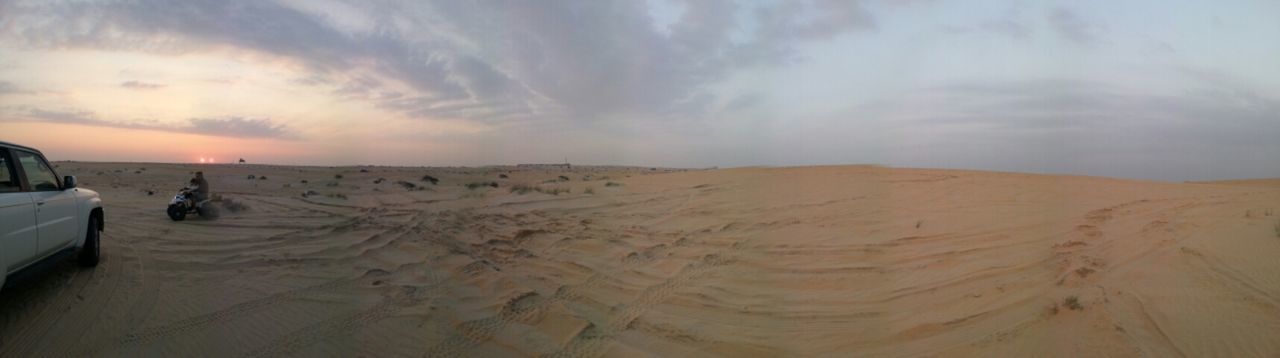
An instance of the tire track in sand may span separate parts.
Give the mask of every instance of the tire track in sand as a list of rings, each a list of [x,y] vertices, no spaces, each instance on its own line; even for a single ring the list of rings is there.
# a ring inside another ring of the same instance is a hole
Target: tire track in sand
[[[579,332],[559,351],[547,356],[554,357],[597,357],[603,355],[615,336],[619,333],[628,329],[632,322],[657,305],[674,295],[681,289],[688,286],[695,280],[709,273],[715,268],[732,263],[733,260],[717,254],[709,254],[696,261],[685,266],[677,273],[661,283],[647,287],[637,295],[637,298],[610,318],[602,327],[591,323]]]
[[[209,326],[232,320],[238,317],[251,314],[256,311],[274,306],[290,300],[300,299],[322,292],[330,291],[356,281],[352,279],[341,279],[274,294],[261,298],[238,303],[231,306],[214,312],[198,315],[160,326],[149,327],[127,334],[117,341],[117,345],[122,347],[146,345],[159,339],[182,334]]]
[[[84,287],[83,281],[89,279],[80,274],[82,270],[75,269],[64,280],[48,281],[56,288],[54,292],[44,297],[51,297],[50,301],[35,304],[40,306],[38,313],[23,320],[27,322],[33,322],[38,327],[24,327],[12,341],[6,340],[2,341],[4,347],[0,347],[0,356],[29,356],[29,354],[20,354],[30,351],[40,338],[34,332],[45,332],[52,327],[39,328],[47,325],[52,326],[58,319],[49,317],[54,308],[58,308],[57,314],[61,317],[65,309],[73,304],[72,299],[75,295],[68,294],[69,287]],[[38,289],[37,285],[28,288],[28,292]],[[29,297],[24,300],[30,302],[38,297]]]
[[[54,356],[66,356],[84,343],[85,333],[98,324],[105,310],[120,290],[119,280],[124,270],[124,258],[120,255],[104,256],[100,260],[105,264],[95,268],[88,287],[83,288],[76,296],[82,301],[74,307],[65,311],[43,332],[38,336],[42,338],[37,346],[51,350],[42,352],[41,355]],[[104,235],[100,238],[104,240],[110,239]],[[53,342],[56,338],[64,342]],[[51,335],[50,332],[59,332]]]
[[[394,315],[406,307],[423,300],[417,292],[418,287],[409,286],[402,287],[402,291],[390,298],[384,300],[367,309],[352,314],[330,318],[315,324],[310,325],[278,337],[270,342],[245,354],[244,357],[273,357],[287,355],[336,335],[352,332],[364,326],[378,322]],[[428,303],[435,297],[428,297]]]

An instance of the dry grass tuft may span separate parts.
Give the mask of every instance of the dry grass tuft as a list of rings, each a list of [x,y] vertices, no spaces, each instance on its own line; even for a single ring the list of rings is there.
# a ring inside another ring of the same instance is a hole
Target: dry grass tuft
[[[1065,298],[1064,305],[1068,308],[1072,310],[1081,310],[1084,308],[1080,302],[1078,297],[1074,295]]]
[[[557,187],[551,188],[545,188],[538,186],[534,186],[522,184],[517,184],[510,187],[510,192],[522,195],[532,192],[536,192],[553,195],[558,195],[562,193],[571,193],[570,188],[561,188]]]
[[[496,182],[474,182],[466,184],[467,189],[472,190],[485,187],[497,188],[500,185]]]

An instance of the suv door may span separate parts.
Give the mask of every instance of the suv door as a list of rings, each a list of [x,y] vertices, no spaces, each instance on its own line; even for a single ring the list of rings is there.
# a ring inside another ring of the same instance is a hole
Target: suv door
[[[64,248],[71,244],[78,237],[80,225],[76,219],[76,199],[73,191],[63,190],[57,175],[43,158],[37,154],[18,149],[10,149],[15,161],[20,167],[26,179],[27,187],[36,206],[37,234],[37,254],[42,257]]]
[[[15,165],[6,148],[0,147],[0,256],[0,275],[4,275],[33,261],[37,256],[37,244],[36,213],[35,206],[30,194],[22,190],[21,181],[17,173]]]

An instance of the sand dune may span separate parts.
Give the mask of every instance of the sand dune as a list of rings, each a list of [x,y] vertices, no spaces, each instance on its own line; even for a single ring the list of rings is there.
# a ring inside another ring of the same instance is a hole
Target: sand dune
[[[79,176],[83,186],[100,190],[107,205],[103,263],[91,271],[64,264],[40,279],[0,292],[0,356],[156,355],[175,356],[897,356],[1275,356],[1280,349],[1280,181],[1165,183],[1082,177],[859,166],[739,169],[678,172],[632,168],[577,168],[569,172],[504,168],[446,168],[203,166],[63,162],[58,170]],[[222,196],[249,208],[217,219],[173,222],[163,215],[167,199],[193,170],[205,170]],[[512,192],[515,184],[567,189],[569,193]],[[438,186],[421,181],[428,174],[440,179]],[[465,184],[494,181],[499,188]]]

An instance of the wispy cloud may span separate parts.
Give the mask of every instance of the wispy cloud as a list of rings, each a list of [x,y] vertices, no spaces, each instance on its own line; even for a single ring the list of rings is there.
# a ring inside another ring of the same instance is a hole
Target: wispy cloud
[[[440,1],[364,4],[348,7],[377,23],[392,24],[364,29],[344,28],[324,14],[272,2],[172,1],[145,0],[133,2],[16,4],[5,10],[3,35],[30,48],[91,48],[173,53],[188,53],[229,47],[292,59],[315,74],[295,82],[304,85],[333,85],[340,96],[376,102],[380,108],[394,108],[409,116],[440,116],[487,121],[546,118],[591,120],[615,115],[694,116],[705,108],[694,105],[715,94],[706,86],[738,68],[785,63],[800,43],[829,39],[846,32],[874,30],[875,18],[861,2],[809,1],[751,4],[723,1],[687,2],[686,10],[668,34],[654,27],[642,1],[536,2],[477,1],[473,2]],[[134,89],[156,89],[156,84],[127,82],[121,86]],[[735,40],[729,33],[754,28]]]
[[[129,89],[140,90],[151,90],[160,89],[166,87],[166,85],[160,84],[142,82],[134,80],[122,82],[121,87]]]
[[[189,134],[234,137],[293,139],[297,137],[283,125],[273,123],[270,119],[233,116],[210,118],[188,118],[186,123],[172,124],[151,120],[121,121],[102,119],[93,111],[74,109],[51,110],[49,109],[24,107],[11,111],[13,116],[34,121],[144,130],[152,130]]]
[[[1049,23],[1059,36],[1081,45],[1094,45],[1102,42],[1101,33],[1104,28],[1102,25],[1084,17],[1076,12],[1066,8],[1059,7],[1051,10],[1047,16]]]
[[[15,94],[29,94],[34,92],[32,91],[24,90],[12,82],[0,80],[0,95]]]

